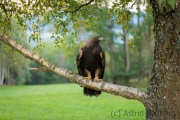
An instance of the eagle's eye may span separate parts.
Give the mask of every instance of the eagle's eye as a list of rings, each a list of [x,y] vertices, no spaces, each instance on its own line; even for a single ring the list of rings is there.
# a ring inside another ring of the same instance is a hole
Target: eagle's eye
[[[97,38],[100,40],[104,40],[104,38],[102,37]]]

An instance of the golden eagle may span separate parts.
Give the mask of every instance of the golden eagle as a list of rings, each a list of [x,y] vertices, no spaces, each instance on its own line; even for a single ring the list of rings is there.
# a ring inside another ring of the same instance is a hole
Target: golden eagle
[[[83,76],[89,80],[97,81],[98,82],[102,80],[103,78],[105,67],[105,55],[103,50],[99,44],[100,41],[104,40],[103,37],[97,36],[95,36],[88,42],[86,46],[82,47],[79,51],[76,57],[76,63],[79,74]],[[91,96],[97,96],[101,94],[101,91],[97,91],[92,89],[84,88],[84,95]]]

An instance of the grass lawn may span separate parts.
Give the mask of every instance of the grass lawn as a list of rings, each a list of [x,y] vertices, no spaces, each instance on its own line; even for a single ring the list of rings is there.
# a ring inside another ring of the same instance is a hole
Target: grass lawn
[[[103,92],[99,97],[88,97],[83,95],[83,88],[79,87],[79,85],[75,84],[58,84],[54,85],[44,85],[22,86],[0,86],[0,120],[145,120],[145,109],[143,105],[139,102],[135,100],[129,100],[122,97],[109,94]]]

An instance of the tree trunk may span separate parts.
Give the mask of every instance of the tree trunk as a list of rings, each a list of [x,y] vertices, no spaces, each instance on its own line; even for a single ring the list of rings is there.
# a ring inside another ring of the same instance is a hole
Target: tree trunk
[[[3,69],[0,65],[0,84],[1,86],[3,82],[2,73],[2,69]]]
[[[180,120],[180,28],[180,2],[177,0],[175,0],[176,4],[175,8],[173,9],[166,3],[163,1],[160,6],[159,4],[160,2],[156,0],[151,0],[151,4],[153,9],[154,25],[155,42],[154,59],[154,63],[152,71],[152,77],[150,81],[150,85],[148,89],[147,88],[148,100],[149,100],[151,104],[147,104],[146,107],[147,112],[146,116],[148,120]]]
[[[6,72],[6,69],[4,64],[2,63],[1,62],[0,69],[0,85],[3,85]]]
[[[147,45],[149,56],[153,56],[153,50],[152,47],[153,49],[152,44],[152,35],[151,31],[152,33],[151,26],[147,26],[148,28],[147,29],[147,33],[145,37],[147,40]]]
[[[123,29],[123,35],[124,43],[125,57],[125,73],[127,74],[129,71],[130,67],[130,63],[129,50],[128,41],[126,31],[127,30]]]
[[[137,3],[137,11],[138,9],[137,18],[137,24],[138,30],[139,30],[137,34],[138,36],[137,35],[138,45],[138,67],[139,65],[138,69],[138,73],[139,81],[141,79],[142,75],[142,63],[143,65],[142,61],[143,63],[142,58],[142,39],[140,38],[141,34],[140,19],[141,15],[140,14],[140,3]]]
[[[153,63],[153,45],[155,44],[151,44],[155,42],[151,42],[155,40],[151,37],[153,36],[152,33],[152,28],[151,30],[152,25],[148,25],[147,28],[147,30],[144,37],[145,37],[146,42],[146,46],[148,50],[147,51],[149,57],[148,60],[150,63]],[[151,76],[151,72],[152,66],[149,66],[150,64],[148,66],[148,73],[147,71],[146,75],[148,78],[149,80]]]

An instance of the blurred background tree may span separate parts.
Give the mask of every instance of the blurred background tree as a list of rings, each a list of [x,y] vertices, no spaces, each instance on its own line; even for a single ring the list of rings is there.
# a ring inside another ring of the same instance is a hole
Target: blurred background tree
[[[29,70],[26,69],[29,67],[30,61],[26,59],[20,54],[14,51],[8,46],[4,44],[4,43],[0,41],[0,85],[4,85],[2,84],[8,85],[19,84],[23,84],[28,81],[31,81],[31,75]],[[17,40],[17,42],[22,44],[26,47],[29,48],[28,44],[26,43],[25,39],[27,39],[27,35],[26,34],[22,29],[22,27],[21,27],[16,24],[15,23],[16,20],[14,18],[12,21],[12,27],[11,31],[8,32],[8,36],[12,37],[13,39]],[[1,33],[4,31],[0,31]],[[17,33],[18,35],[18,36],[16,35]]]
[[[68,50],[68,45],[67,47],[66,45],[67,43],[59,48],[55,47],[51,47],[55,44],[52,42],[47,41],[42,43],[43,46],[47,46],[42,50],[37,48],[39,46],[35,46],[35,48],[34,49],[43,57],[47,60],[54,64],[58,66],[62,66],[62,67],[72,71],[77,72],[76,68],[75,57],[78,50],[79,49],[72,48],[74,47],[69,48],[71,50]],[[27,81],[26,84],[44,84],[61,83],[67,83],[71,82],[69,81],[64,78],[50,72],[40,72],[30,71],[30,72],[32,76],[31,81]],[[38,67],[38,65],[36,63],[32,62],[30,62],[30,67]],[[65,41],[67,42],[69,40]],[[68,39],[70,38],[66,38]]]

